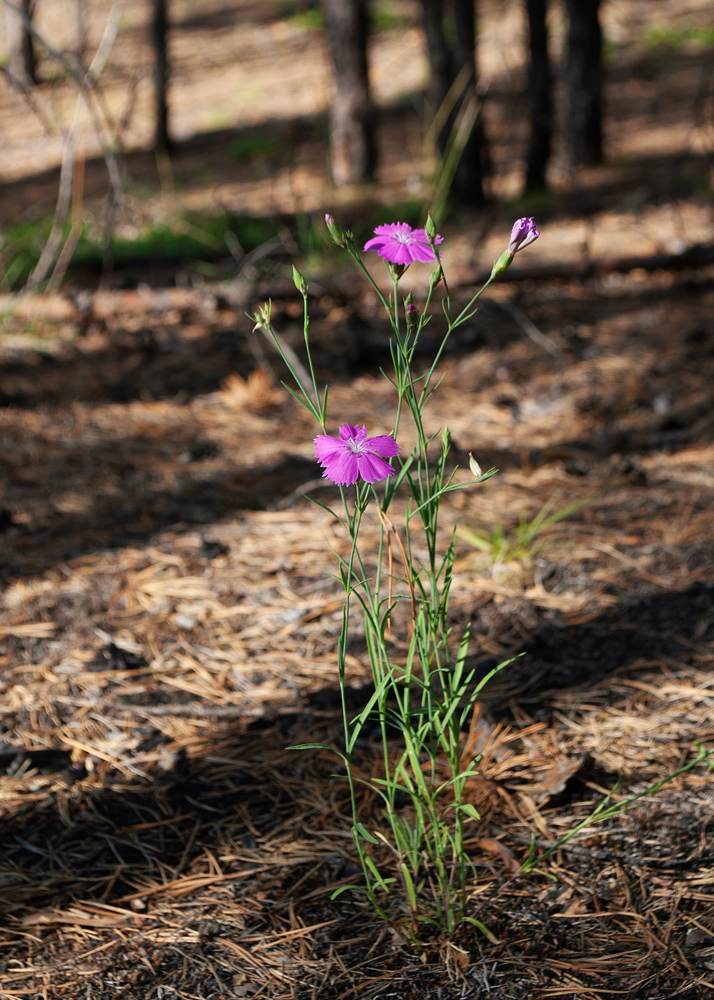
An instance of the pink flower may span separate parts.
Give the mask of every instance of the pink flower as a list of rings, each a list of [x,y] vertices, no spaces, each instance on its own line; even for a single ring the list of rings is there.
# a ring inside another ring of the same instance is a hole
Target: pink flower
[[[416,261],[427,262],[436,260],[434,252],[424,229],[412,229],[407,223],[395,223],[377,226],[374,231],[376,235],[364,245],[364,251],[377,250],[379,256],[393,264],[408,265]],[[441,243],[444,239],[438,235],[434,238],[436,243]]]
[[[324,469],[323,476],[337,485],[349,486],[355,483],[360,476],[367,484],[392,476],[395,471],[385,459],[399,455],[399,445],[390,434],[367,438],[365,426],[360,427],[344,424],[339,429],[340,438],[327,435],[319,435],[314,439],[317,461]]]
[[[513,226],[510,240],[507,252],[512,255],[527,246],[538,238],[540,234],[535,222],[535,218],[524,218],[516,220]]]

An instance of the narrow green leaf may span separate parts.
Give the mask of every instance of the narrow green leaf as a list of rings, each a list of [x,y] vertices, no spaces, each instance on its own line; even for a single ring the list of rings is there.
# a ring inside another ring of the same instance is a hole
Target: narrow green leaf
[[[465,915],[462,920],[474,926],[492,943],[499,944],[500,940],[480,921],[474,918]]]
[[[330,897],[331,902],[343,893],[350,890],[362,893],[367,895],[367,889],[363,886],[352,884],[349,885],[341,886],[332,893]]]
[[[289,750],[296,750],[319,749],[330,751],[340,757],[347,766],[349,762],[347,757],[333,746],[321,743],[305,743],[288,747],[286,748]]]
[[[354,829],[361,837],[371,843],[376,845],[380,843],[379,839],[375,837],[366,830],[362,823],[355,823]]]
[[[388,893],[388,884],[396,881],[395,878],[384,879],[380,874],[371,858],[366,853],[363,857],[363,864],[367,867],[375,882],[378,886]]]
[[[416,912],[417,906],[417,900],[416,893],[412,877],[406,864],[403,861],[400,866],[409,899],[411,909]]]

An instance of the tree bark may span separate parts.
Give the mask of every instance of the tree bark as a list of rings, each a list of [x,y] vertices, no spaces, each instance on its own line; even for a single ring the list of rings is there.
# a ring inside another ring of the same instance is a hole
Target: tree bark
[[[487,168],[487,150],[476,90],[476,25],[474,0],[423,0],[424,27],[431,70],[431,83],[430,94],[433,114],[437,116],[445,101],[453,100],[454,105],[437,137],[437,143],[442,155],[442,169],[449,169],[448,157],[453,156],[459,158],[454,167],[450,191],[450,199],[461,206],[480,207],[485,203],[483,183]],[[455,146],[454,141],[461,122],[467,129],[466,134],[461,133]],[[459,86],[449,95],[450,90],[459,79]],[[473,124],[468,129],[468,121],[473,119]]]
[[[602,32],[598,15],[601,0],[565,0],[569,17],[568,48],[565,72],[565,119],[564,124],[566,163],[571,171],[579,165],[601,163],[603,157],[602,136]]]
[[[154,52],[154,94],[155,116],[154,148],[157,153],[169,153],[171,149],[171,142],[168,127],[168,111],[167,90],[168,74],[167,35],[168,22],[167,11],[167,0],[152,0],[153,8],[153,14],[151,28],[151,39]]]
[[[8,71],[12,85],[21,90],[36,83],[36,62],[33,45],[32,35],[28,30],[21,15],[7,6],[5,11],[6,21],[6,32],[9,55]],[[35,0],[13,0],[27,18],[31,18]]]
[[[454,74],[452,64],[452,55],[445,38],[442,6],[442,0],[423,0],[424,20],[424,28],[431,74],[430,85],[430,98],[433,115],[441,107],[454,80]]]
[[[528,84],[530,131],[526,165],[526,192],[541,191],[546,188],[546,170],[551,151],[552,76],[549,57],[546,18],[546,0],[526,0],[529,29],[529,44],[530,60]]]
[[[330,159],[333,182],[338,186],[359,182],[368,179],[373,173],[376,162],[374,119],[369,89],[367,50],[368,18],[366,0],[323,0],[330,51],[334,67],[336,90],[330,113]]]

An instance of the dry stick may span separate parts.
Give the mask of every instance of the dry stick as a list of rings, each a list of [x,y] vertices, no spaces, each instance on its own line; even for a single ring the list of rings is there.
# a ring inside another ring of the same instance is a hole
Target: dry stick
[[[36,38],[51,58],[57,60],[81,90],[93,91],[97,78],[101,72],[116,37],[122,4],[113,4],[103,36],[93,61],[86,73],[79,72],[64,53],[54,48],[38,30],[27,13],[10,0],[1,1],[20,18],[26,30]],[[116,132],[109,113],[100,98],[98,102],[102,108],[107,126],[112,132]],[[102,143],[100,130],[97,126],[97,135]]]
[[[394,525],[378,505],[378,513],[387,531],[388,539],[390,530],[394,534],[396,541],[401,553],[405,569],[405,577],[408,588],[410,592],[410,597],[413,621],[416,622],[416,605],[414,587],[409,564],[401,539]],[[391,587],[392,583],[391,574],[391,546],[390,548],[390,588],[389,595],[391,604]]]
[[[47,293],[56,292],[59,288],[73,255],[82,232],[82,219],[84,172],[84,155],[78,151],[75,156],[72,189],[72,222],[70,232],[66,240],[46,288]]]
[[[5,67],[0,67],[0,71],[6,78],[10,85],[20,90],[43,125],[48,136],[52,136],[63,133],[57,120],[52,107],[39,91],[36,86],[15,76]]]
[[[81,87],[83,82],[82,77],[63,53],[51,46],[39,32],[30,18],[24,10],[10,0],[3,0],[4,5],[14,12],[22,22],[25,29],[36,38],[47,52],[49,56],[59,61],[70,77]]]
[[[94,91],[94,82],[101,73],[116,38],[119,9],[119,5],[114,5],[96,53],[84,77],[78,76],[72,69],[67,59],[50,48],[33,26],[33,33],[48,50],[49,54],[55,55],[68,70],[80,89],[71,126],[65,142],[60,173],[59,191],[52,228],[39,260],[25,287],[26,292],[34,290],[44,281],[55,258],[64,225],[69,215],[73,189],[76,137],[80,121],[80,111],[83,101],[89,113],[97,136],[100,142],[116,200],[123,200],[123,188],[116,158],[102,137],[102,124],[98,119],[89,96]],[[75,245],[80,235],[73,236],[74,224],[66,242],[73,240]],[[3,0],[10,8],[17,9],[9,0]],[[58,273],[59,260],[52,275]],[[60,260],[65,256],[64,251],[60,255]],[[60,272],[60,280],[65,270]],[[69,264],[69,258],[63,268]]]
[[[537,344],[554,357],[562,357],[562,353],[553,340],[541,332],[530,319],[516,304],[506,300],[500,301],[494,300],[495,304],[508,313],[528,336]]]
[[[79,124],[82,95],[78,95],[74,114],[70,129],[65,139],[61,164],[58,195],[52,227],[48,238],[36,266],[25,285],[25,291],[34,291],[45,278],[54,260],[61,239],[63,227],[69,214],[72,192],[76,139]]]

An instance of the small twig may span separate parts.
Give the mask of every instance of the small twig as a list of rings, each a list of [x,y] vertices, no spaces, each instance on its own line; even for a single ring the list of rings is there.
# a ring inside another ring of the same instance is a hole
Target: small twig
[[[72,189],[72,222],[70,232],[60,253],[56,264],[46,288],[46,292],[55,292],[60,286],[73,255],[82,232],[82,218],[84,175],[84,156],[79,151],[75,156]]]
[[[53,47],[37,29],[32,20],[23,9],[10,0],[3,0],[4,4],[20,19],[25,29],[37,39],[49,56],[57,60],[80,88],[84,86],[82,74],[78,72],[66,55]]]
[[[42,123],[48,136],[53,136],[57,134],[62,134],[62,129],[57,120],[51,105],[43,96],[35,85],[19,78],[11,73],[6,67],[0,66],[0,71],[7,79],[10,86],[18,89],[27,100],[31,107]]]
[[[554,357],[562,357],[562,352],[551,338],[541,332],[524,312],[514,303],[507,300],[501,301],[493,300],[495,304],[508,313],[516,322],[528,337]]]
[[[405,569],[405,579],[410,592],[410,596],[413,622],[416,622],[417,614],[414,586],[410,569],[410,565],[400,537],[395,527],[391,521],[379,506],[377,506],[378,513],[387,532],[388,536],[390,531],[394,534],[396,541],[401,553]],[[391,586],[392,582],[391,571],[391,548],[390,550],[390,583],[389,596],[391,604]]]
[[[65,139],[60,172],[58,195],[53,222],[50,233],[37,263],[25,286],[25,291],[34,291],[46,277],[53,262],[60,242],[63,228],[69,214],[71,202],[76,144],[76,137],[79,127],[82,98],[81,92],[77,99],[74,115],[69,132]]]
[[[116,157],[102,137],[103,129],[90,99],[96,80],[103,70],[117,35],[119,5],[113,5],[100,43],[89,67],[83,77],[72,71],[65,57],[61,58],[62,66],[67,65],[72,77],[78,84],[80,90],[72,122],[64,144],[56,209],[50,234],[37,264],[25,286],[26,291],[35,290],[45,279],[56,256],[64,225],[69,215],[74,188],[74,168],[78,133],[81,118],[80,113],[83,102],[90,116],[95,132],[100,142],[116,201],[123,201],[123,187]],[[73,250],[79,237],[73,221],[72,230],[65,245]],[[60,262],[65,255],[63,251],[53,273],[62,275],[68,266],[71,253],[61,269]],[[55,54],[33,26],[33,33],[51,53]],[[12,10],[20,10],[8,0],[3,0]],[[30,19],[23,14],[23,21],[31,25]],[[79,224],[81,230],[81,218]]]

